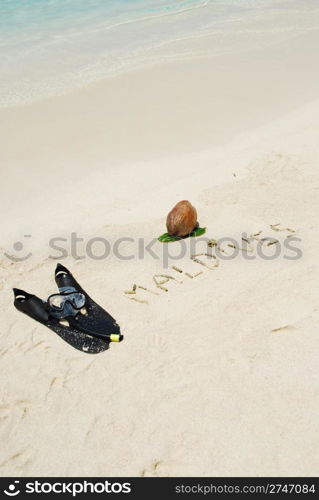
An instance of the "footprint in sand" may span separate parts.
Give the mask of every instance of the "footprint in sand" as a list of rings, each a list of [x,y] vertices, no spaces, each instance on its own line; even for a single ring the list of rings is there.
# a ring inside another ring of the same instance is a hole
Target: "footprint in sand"
[[[12,403],[4,403],[0,404],[0,426],[8,424],[12,425],[12,422],[18,423],[22,420],[28,415],[30,407],[30,401],[26,400],[18,400]]]
[[[157,351],[162,352],[166,351],[168,348],[168,344],[166,338],[164,338],[155,334],[151,335],[148,335],[145,339],[145,344],[146,342],[148,348],[153,349]]]
[[[10,470],[12,470],[12,468],[19,470],[25,469],[28,464],[31,463],[31,458],[29,454],[24,450],[20,450],[22,451],[18,451],[12,455],[10,455],[6,458],[0,463],[0,468],[7,466],[10,466]]]
[[[163,462],[160,460],[155,460],[151,465],[141,470],[140,477],[155,477],[160,475],[160,469],[161,467]]]

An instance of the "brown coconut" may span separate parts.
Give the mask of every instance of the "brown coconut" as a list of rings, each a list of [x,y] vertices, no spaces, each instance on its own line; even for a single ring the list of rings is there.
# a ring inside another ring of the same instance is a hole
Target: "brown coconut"
[[[181,237],[186,236],[194,230],[197,224],[197,212],[194,206],[192,206],[190,202],[186,200],[181,200],[183,201],[178,202],[174,207],[169,213],[166,221],[167,231],[170,236],[176,236]]]

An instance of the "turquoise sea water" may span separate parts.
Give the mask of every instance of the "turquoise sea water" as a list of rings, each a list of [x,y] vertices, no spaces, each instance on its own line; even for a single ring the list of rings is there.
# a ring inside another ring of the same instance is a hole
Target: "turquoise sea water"
[[[288,27],[282,14],[285,10],[291,17],[296,11],[296,18],[306,9],[316,9],[319,0],[234,0],[0,0],[0,106],[6,106],[34,100],[85,84],[145,62],[151,63],[187,53],[186,42],[203,38],[216,33],[215,41],[211,49],[220,50],[228,36],[244,32],[266,30],[279,26]]]

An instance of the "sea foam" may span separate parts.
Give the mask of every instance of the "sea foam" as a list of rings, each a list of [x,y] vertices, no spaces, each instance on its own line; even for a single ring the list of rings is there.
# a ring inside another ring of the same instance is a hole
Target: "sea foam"
[[[24,2],[18,0],[1,0],[0,5],[0,107],[7,107],[27,103],[67,91],[133,68],[197,54],[216,53],[241,47],[245,49],[267,40],[274,36],[291,36],[300,30],[315,29],[315,19],[312,23],[311,11],[318,11],[316,0],[210,0],[31,0]],[[282,16],[282,9],[288,9],[289,15]]]

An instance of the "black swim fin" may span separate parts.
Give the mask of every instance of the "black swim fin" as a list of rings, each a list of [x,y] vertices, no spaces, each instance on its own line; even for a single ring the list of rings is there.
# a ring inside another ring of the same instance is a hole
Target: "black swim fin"
[[[110,342],[114,341],[118,342],[123,339],[119,327],[114,319],[107,312],[94,302],[76,281],[68,270],[63,266],[58,264],[55,273],[56,281],[63,298],[63,288],[74,289],[85,296],[85,305],[84,310],[76,311],[71,315],[55,317],[54,312],[50,308],[48,302],[43,301],[34,295],[19,289],[13,288],[15,298],[14,304],[17,309],[37,321],[46,326],[52,330],[73,347],[84,352],[95,354],[108,350]]]
[[[85,296],[85,306],[86,314],[79,314],[74,318],[69,318],[70,323],[75,327],[80,329],[81,331],[98,336],[107,342],[114,341],[121,341],[123,337],[120,332],[120,328],[115,319],[93,300],[75,279],[68,269],[60,264],[58,264],[55,271],[55,280],[59,290],[67,288],[72,288],[81,293]]]

